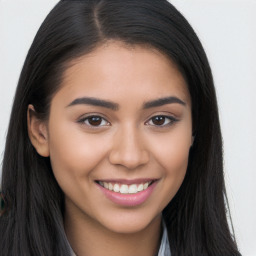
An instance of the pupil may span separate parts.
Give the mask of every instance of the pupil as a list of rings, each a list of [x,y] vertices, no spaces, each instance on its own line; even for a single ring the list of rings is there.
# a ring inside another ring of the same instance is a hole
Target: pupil
[[[96,126],[100,125],[102,120],[101,117],[90,117],[92,118],[88,118],[90,119],[88,120],[90,124],[91,125]]]
[[[163,125],[165,121],[165,117],[163,116],[156,116],[158,117],[154,117],[153,120],[152,120],[155,125]]]

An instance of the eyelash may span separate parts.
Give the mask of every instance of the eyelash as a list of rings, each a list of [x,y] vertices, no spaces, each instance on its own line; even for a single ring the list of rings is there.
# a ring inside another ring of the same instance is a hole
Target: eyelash
[[[179,120],[175,118],[172,116],[160,115],[156,115],[152,117],[144,124],[157,127],[162,128],[170,126]],[[92,115],[90,116],[89,116],[79,119],[78,122],[91,128],[96,128],[96,129],[103,126],[110,126],[110,122],[109,122],[103,117],[99,115]],[[155,118],[164,118],[164,123],[162,124],[157,125],[155,124],[149,124],[152,123],[153,119],[157,119]],[[89,123],[90,119],[93,120],[94,117],[100,121],[100,124],[98,125],[93,125]],[[102,126],[102,121],[104,121],[104,123]],[[170,121],[167,121],[168,120]]]
[[[157,115],[152,117],[144,124],[149,125],[150,125],[161,128],[167,127],[172,125],[179,120],[177,119],[172,116],[161,115]],[[162,124],[157,125],[155,124],[150,124],[151,121],[152,123],[153,119],[157,119],[155,118],[164,118],[164,123]],[[170,121],[167,121],[168,120]]]
[[[105,118],[99,115],[93,115],[89,116],[82,118],[79,120],[78,119],[78,123],[80,123],[84,125],[88,126],[92,128],[97,128],[103,126],[109,126],[110,124]],[[89,123],[90,118],[92,120],[94,118],[100,119],[100,123],[102,123],[103,119],[106,124],[102,125],[93,125]]]

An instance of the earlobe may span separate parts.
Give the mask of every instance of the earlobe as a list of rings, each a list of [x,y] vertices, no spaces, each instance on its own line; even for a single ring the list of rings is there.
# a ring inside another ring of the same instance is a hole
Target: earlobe
[[[40,155],[44,157],[49,157],[49,150],[48,133],[46,123],[45,121],[39,119],[33,105],[29,105],[27,111],[27,118],[28,134],[31,142],[34,147],[38,153]]]

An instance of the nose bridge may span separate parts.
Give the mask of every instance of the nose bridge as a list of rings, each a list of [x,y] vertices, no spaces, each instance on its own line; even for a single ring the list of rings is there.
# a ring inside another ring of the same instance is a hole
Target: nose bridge
[[[147,163],[149,159],[149,153],[146,148],[143,138],[143,135],[139,128],[131,124],[127,124],[120,127],[116,133],[114,138],[113,145],[110,155],[110,160],[112,164],[116,164],[121,165],[129,169],[133,169],[139,166],[143,165]]]

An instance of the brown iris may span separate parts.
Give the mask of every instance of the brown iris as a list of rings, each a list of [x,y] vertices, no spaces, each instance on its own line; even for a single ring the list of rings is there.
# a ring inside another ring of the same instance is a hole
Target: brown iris
[[[164,116],[156,116],[152,118],[152,122],[154,125],[158,125],[159,126],[164,124],[165,122],[166,117]]]
[[[103,119],[99,116],[94,116],[89,118],[88,119],[88,123],[93,126],[99,126],[101,124],[102,120]]]

